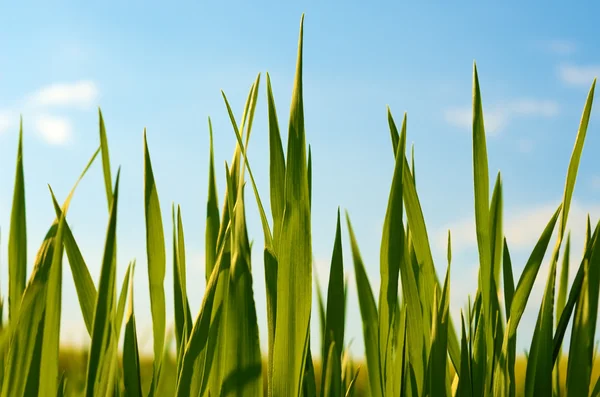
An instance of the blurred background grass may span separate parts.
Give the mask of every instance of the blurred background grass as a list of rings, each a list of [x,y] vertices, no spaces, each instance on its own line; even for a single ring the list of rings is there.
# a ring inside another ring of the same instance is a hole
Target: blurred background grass
[[[78,396],[83,395],[85,383],[87,356],[87,351],[73,348],[62,348],[60,358],[60,366],[67,376],[67,393],[71,396]],[[163,362],[162,374],[157,395],[162,396],[171,396],[175,394],[175,380],[176,364],[173,356]],[[360,370],[355,389],[354,397],[369,397],[366,367],[362,362],[357,360],[355,365],[360,366]],[[526,361],[525,356],[517,358],[515,373],[517,382],[517,396],[524,396]],[[144,392],[148,392],[152,376],[152,359],[148,357],[140,357],[141,363],[141,375]],[[567,359],[564,355],[560,362],[561,388],[562,393],[565,382]],[[317,390],[320,390],[321,368],[320,361],[315,358],[314,363],[317,385]],[[591,379],[597,379],[600,374],[600,360],[596,358]],[[263,378],[265,382],[265,397],[267,392],[266,385],[266,358],[263,365]]]

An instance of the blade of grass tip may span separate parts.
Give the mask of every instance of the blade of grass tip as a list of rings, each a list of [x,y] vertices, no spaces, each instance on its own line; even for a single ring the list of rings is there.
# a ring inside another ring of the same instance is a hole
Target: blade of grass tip
[[[123,379],[126,395],[132,397],[143,397],[140,372],[140,363],[138,343],[133,299],[134,295],[133,291],[133,277],[135,266],[135,261],[130,266],[129,291],[128,305],[123,346]]]
[[[515,383],[516,340],[516,335],[514,335],[508,342],[507,356],[498,358],[505,361],[500,362],[499,368],[502,373],[506,375],[508,385],[503,385],[508,388],[508,396],[514,397],[516,392]],[[515,290],[511,259],[507,242],[504,237],[503,252],[503,269],[504,291],[505,309],[506,317],[508,318]],[[502,349],[500,354],[502,357]]]
[[[41,355],[40,368],[44,368],[40,373],[39,386],[41,390],[50,391],[57,390],[58,386],[59,344],[61,311],[62,279],[62,268],[63,246],[62,242],[64,226],[64,216],[60,218],[55,240],[51,267],[49,271],[48,284],[46,298],[46,308],[43,322],[44,326],[43,335],[43,342]],[[50,188],[51,195],[54,196],[51,189]]]
[[[213,135],[212,124],[210,118],[208,118],[210,138],[209,165],[209,174],[207,208],[207,216],[205,236],[206,264],[205,263],[206,271],[205,277],[207,282],[213,270],[217,252],[217,242],[219,233],[220,223],[215,170],[214,163],[214,156]]]
[[[180,277],[180,267],[178,261],[177,245],[178,247],[176,232],[177,226],[175,216],[175,207],[173,202],[172,207],[172,224],[173,228],[172,235],[173,257],[173,286],[174,306],[175,332],[177,349],[177,355],[179,355],[179,349],[182,339],[184,339],[183,332],[184,334],[184,311],[182,287]]]
[[[150,298],[153,328],[154,354],[154,373],[156,374],[160,368],[165,336],[165,305],[164,282],[166,263],[165,244],[163,226],[160,210],[160,205],[149,152],[146,135],[146,130],[144,130],[144,186],[146,233],[146,237]]]
[[[463,313],[461,309],[461,371],[459,375],[459,381],[456,396],[461,397],[473,397],[473,387],[471,375],[471,360],[469,348],[469,343],[467,339],[466,330]]]
[[[119,339],[127,298],[128,290],[130,284],[129,279],[131,275],[131,271],[134,261],[131,261],[128,266],[121,287],[118,301],[115,321],[115,325],[117,340]]]
[[[341,365],[340,356],[336,348],[336,342],[332,341],[329,348],[325,367],[323,369],[324,373],[322,387],[322,396],[333,397],[342,397]]]
[[[387,115],[390,132],[392,144],[392,147],[394,156],[396,156],[398,148],[399,141],[400,139],[398,131],[392,116],[389,106],[387,108]]]
[[[23,123],[21,116],[20,123],[15,182],[13,193],[13,197],[8,244],[9,289],[9,319],[15,319],[18,312],[21,299],[26,286],[27,262],[27,241],[26,218],[25,195],[25,189],[23,165]]]
[[[358,367],[352,379],[351,380],[349,385],[345,394],[345,397],[353,397],[354,395],[354,393],[356,382],[360,373],[360,371],[361,367]]]
[[[270,199],[273,222],[273,237],[274,241],[278,241],[279,233],[279,226],[283,217],[283,212],[285,205],[285,197],[284,192],[286,171],[284,154],[278,122],[274,98],[272,90],[270,77],[267,72],[267,95],[268,107],[269,129],[269,144],[270,160],[269,164],[270,188]]]
[[[112,186],[112,179],[111,174],[110,161],[106,131],[103,116],[100,108],[98,108],[99,122],[100,148],[101,146],[102,159],[103,173],[105,185],[108,207],[109,212],[111,206],[113,197]]]
[[[93,327],[94,310],[96,299],[96,288],[87,266],[67,221],[65,219],[63,240],[65,252],[66,252],[78,298],[83,318],[89,335],[91,336]],[[99,147],[89,161],[73,187],[63,207],[68,206],[76,187],[83,178],[91,166],[100,151]],[[57,219],[61,217],[63,212],[57,201],[53,200],[55,210]]]
[[[593,354],[598,308],[598,301],[600,293],[600,239],[597,233],[591,244],[591,253],[589,260],[585,261],[583,283],[581,292],[575,310],[572,329],[567,372],[567,379],[566,390],[568,395],[588,395],[593,367]],[[597,228],[600,226],[599,221]]]
[[[490,207],[490,247],[491,269],[489,282],[490,292],[490,297],[492,305],[491,309],[494,321],[496,316],[501,320],[502,318],[498,292],[500,288],[500,277],[502,269],[503,239],[503,194],[501,174],[498,172],[492,196],[492,201]],[[493,364],[498,358],[501,351],[504,329],[504,320],[497,322],[498,328],[494,327],[495,335],[489,340],[493,345],[493,350],[494,354],[492,358]],[[493,365],[490,369],[493,376]]]
[[[379,351],[380,363],[383,373],[387,373],[385,360],[388,349],[389,335],[392,323],[392,317],[397,305],[398,285],[401,264],[405,247],[405,238],[403,220],[403,203],[402,199],[403,189],[403,176],[404,156],[406,140],[406,115],[405,115],[398,144],[394,172],[384,222],[380,252],[380,274],[381,280],[379,302]],[[392,117],[388,107],[388,120]],[[413,339],[409,331],[409,340]],[[411,301],[408,300],[410,312]],[[404,291],[405,297],[408,291]]]
[[[383,394],[383,388],[379,358],[378,337],[379,337],[377,308],[360,253],[353,230],[348,213],[346,211],[346,218],[351,245],[351,249],[354,263],[355,274],[360,311],[361,313],[367,370],[368,377],[371,394],[374,397],[381,397]]]
[[[113,385],[101,376],[111,358],[111,349],[109,348],[114,341],[113,329],[114,325],[116,290],[116,260],[115,260],[117,213],[118,194],[120,171],[118,171],[111,208],[103,257],[95,311],[90,351],[87,368],[86,385],[86,396],[92,396],[105,395]]]
[[[272,236],[264,208],[257,189],[253,174],[251,170],[246,151],[242,144],[242,137],[236,123],[232,110],[224,93],[222,93],[230,118],[237,139],[238,145],[241,149],[243,156],[244,156],[245,166],[248,170],[248,172],[255,195],[262,223],[266,247],[272,247],[273,243]]]
[[[343,347],[345,326],[344,319],[344,273],[341,234],[340,211],[338,207],[334,245],[331,261],[329,276],[325,330],[324,351],[330,352],[329,346],[333,343],[339,347]],[[323,362],[323,370],[327,369],[329,355],[328,353]],[[341,356],[336,358],[334,364],[341,363]],[[333,352],[341,354],[337,347]],[[324,370],[322,379],[325,380],[326,372]],[[333,371],[338,371],[334,367]]]
[[[309,336],[312,292],[312,253],[310,208],[308,196],[308,185],[302,85],[302,37],[304,15],[302,16],[298,47],[298,58],[290,114],[285,185],[286,206],[283,213],[279,250],[278,249],[277,324],[274,343],[273,396],[298,396],[301,387]]]
[[[185,245],[184,227],[183,226],[181,207],[178,204],[177,213],[177,240],[178,244],[177,248],[178,256],[179,272],[182,296],[185,317],[184,318],[184,335],[186,336],[186,340],[190,333],[193,323],[190,310],[187,292],[187,283]]]

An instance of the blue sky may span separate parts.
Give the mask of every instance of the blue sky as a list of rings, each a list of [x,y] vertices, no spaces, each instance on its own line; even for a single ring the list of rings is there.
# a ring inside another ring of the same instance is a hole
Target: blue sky
[[[473,60],[478,64],[488,138],[490,181],[500,169],[504,181],[505,229],[517,276],[543,228],[561,199],[565,174],[588,89],[600,70],[596,5],[560,7],[522,5],[483,6],[370,4],[365,3],[284,5],[239,3],[226,6],[136,2],[106,2],[99,6],[63,3],[50,5],[40,3],[32,6],[3,5],[0,14],[0,195],[0,225],[4,236],[8,236],[19,114],[24,118],[25,167],[30,265],[54,215],[47,187],[49,183],[62,201],[98,143],[97,106],[101,106],[106,120],[113,169],[122,166],[118,235],[119,283],[129,260],[136,257],[135,294],[139,331],[144,350],[152,348],[147,281],[143,205],[143,130],[146,126],[167,237],[171,234],[170,209],[172,201],[182,206],[188,251],[188,289],[194,313],[198,310],[204,289],[204,224],[208,166],[208,115],[213,121],[220,201],[224,193],[224,161],[231,161],[235,138],[219,90],[224,89],[239,119],[249,87],[259,72],[263,77],[249,154],[263,200],[268,203],[268,139],[264,72],[270,72],[281,126],[286,126],[293,80],[300,13],[305,12],[304,88],[307,138],[313,149],[313,244],[316,272],[324,285],[334,240],[336,207],[349,210],[373,288],[378,291],[379,244],[394,163],[385,113],[388,104],[398,121],[408,111],[408,143],[415,143],[417,184],[440,277],[445,273],[445,232],[450,228],[453,234],[452,309],[455,316],[476,288],[477,262],[474,231],[470,113]],[[98,279],[107,219],[102,173],[98,162],[79,187],[68,217],[94,279]],[[586,213],[596,220],[600,214],[600,137],[598,111],[594,110],[578,177],[570,223],[573,230],[573,262],[579,261]],[[249,232],[254,241],[253,273],[261,340],[266,346],[266,317],[262,261],[262,232],[254,200],[250,194],[247,212]],[[65,266],[63,294],[63,340],[77,344],[88,343],[70,273]],[[344,227],[344,258],[351,288],[347,334],[355,354],[363,354],[360,320],[346,231]],[[546,275],[544,265],[522,324],[518,348],[527,349]],[[7,293],[7,237],[2,238],[2,294]],[[165,282],[169,318],[172,311],[172,278],[169,271]],[[318,334],[318,312],[313,311],[313,333]]]

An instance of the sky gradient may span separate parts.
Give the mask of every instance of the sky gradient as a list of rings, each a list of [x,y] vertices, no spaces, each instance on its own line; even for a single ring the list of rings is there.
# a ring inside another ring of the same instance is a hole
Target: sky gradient
[[[600,74],[600,46],[597,20],[598,6],[554,6],[510,5],[467,7],[456,5],[400,6],[392,3],[328,5],[312,2],[301,5],[231,3],[227,6],[138,2],[108,2],[94,6],[63,2],[51,6],[41,2],[32,6],[4,5],[0,7],[0,164],[1,294],[7,295],[7,242],[17,146],[19,114],[23,115],[29,268],[54,216],[48,183],[62,202],[99,142],[97,106],[101,107],[106,123],[113,171],[122,166],[118,222],[118,286],[130,259],[136,259],[135,302],[141,349],[151,351],[151,325],[147,278],[143,202],[143,128],[147,128],[148,140],[167,236],[171,235],[170,214],[172,202],[181,205],[187,242],[188,288],[193,315],[198,311],[204,289],[204,235],[209,153],[208,116],[213,122],[219,200],[224,199],[224,162],[231,160],[236,140],[219,90],[225,91],[239,121],[249,87],[259,72],[262,76],[249,156],[263,201],[268,205],[268,140],[265,71],[270,73],[282,132],[287,125],[295,65],[299,19],[304,11],[304,92],[307,139],[313,154],[313,233],[314,269],[324,289],[333,246],[337,207],[350,214],[374,292],[379,291],[379,245],[393,169],[393,157],[386,116],[388,104],[399,124],[405,110],[408,115],[407,142],[415,145],[417,186],[440,279],[445,273],[446,232],[453,231],[453,261],[451,277],[451,310],[455,317],[476,289],[477,268],[470,123],[473,61],[477,62],[484,108],[491,183],[500,169],[503,178],[505,233],[511,250],[516,279],[549,217],[561,201],[565,176],[586,96],[594,77]],[[94,280],[98,280],[108,217],[100,162],[96,163],[77,190],[68,218]],[[574,270],[580,260],[587,212],[595,223],[600,215],[600,112],[593,109],[570,216]],[[246,195],[249,236],[254,240],[253,259],[254,290],[263,349],[266,353],[266,315],[262,253],[262,231],[253,195]],[[63,340],[77,344],[88,342],[70,272],[66,265],[63,286]],[[363,355],[362,329],[355,289],[347,231],[343,226],[344,265],[351,283],[346,336],[355,355]],[[544,264],[520,328],[518,350],[527,350],[547,274]],[[167,319],[172,319],[171,243],[167,240]],[[312,335],[319,335],[317,310],[313,310]]]

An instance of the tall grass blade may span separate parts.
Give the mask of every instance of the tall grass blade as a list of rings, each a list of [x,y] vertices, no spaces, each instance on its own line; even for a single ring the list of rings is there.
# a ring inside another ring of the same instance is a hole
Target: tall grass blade
[[[374,397],[383,397],[383,387],[379,355],[379,348],[378,339],[379,337],[377,308],[364,266],[348,213],[346,211],[346,216],[354,265],[360,311],[362,320],[364,342],[368,376],[371,394]]]
[[[10,229],[8,241],[9,292],[9,319],[16,319],[23,293],[26,285],[27,263],[27,238],[26,219],[25,196],[25,187],[23,165],[23,124],[21,118],[20,123],[15,182],[13,193],[13,199],[10,223]]]
[[[332,341],[329,347],[326,363],[327,363],[323,370],[325,373],[323,377],[322,390],[321,396],[334,397],[340,397],[343,395],[342,388],[341,359],[336,347],[336,342]]]
[[[155,387],[157,381],[156,376],[160,370],[165,337],[165,306],[164,283],[166,260],[164,233],[159,200],[150,158],[145,129],[144,131],[144,188],[147,254],[151,309],[153,326],[154,364],[154,378],[153,382]]]
[[[98,109],[99,121],[99,129],[100,143],[102,158],[102,163],[104,180],[108,206],[109,212],[111,207],[113,196],[112,185],[112,181],[108,143],[104,120],[102,113],[100,108]]]
[[[129,288],[128,311],[126,319],[123,347],[123,381],[126,395],[129,397],[142,397],[143,395],[141,383],[139,350],[133,300],[133,274],[136,263],[132,263],[129,284]]]
[[[120,174],[118,171],[111,208],[106,240],[96,303],[90,352],[87,368],[86,385],[86,396],[105,396],[113,385],[104,375],[110,365],[108,361],[113,358],[111,354],[112,347],[116,342],[114,324],[116,292],[116,234],[119,179]]]
[[[297,67],[290,114],[285,185],[286,206],[283,213],[280,244],[276,251],[278,260],[277,309],[277,324],[275,328],[273,378],[273,396],[278,397],[299,396],[309,338],[312,285],[312,272],[311,223],[309,202],[302,88],[302,40],[303,18],[302,16],[299,39]]]
[[[207,215],[205,237],[205,259],[206,263],[205,266],[206,270],[205,272],[206,281],[207,283],[214,267],[217,253],[217,243],[219,232],[220,217],[219,213],[217,192],[216,179],[214,164],[214,158],[213,135],[212,124],[209,117],[210,146],[209,157],[208,198],[207,201]]]

